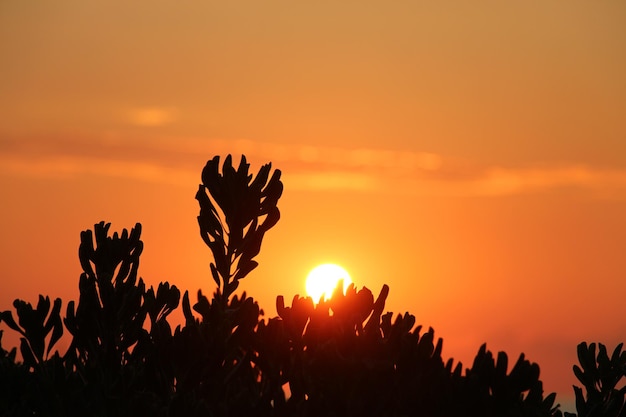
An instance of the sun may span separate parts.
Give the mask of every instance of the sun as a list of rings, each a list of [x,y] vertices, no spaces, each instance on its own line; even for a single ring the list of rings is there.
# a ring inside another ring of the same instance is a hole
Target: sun
[[[310,271],[306,279],[306,291],[309,296],[313,298],[314,302],[319,302],[322,297],[326,300],[331,297],[340,280],[343,280],[344,291],[352,281],[348,272],[342,267],[338,265],[330,263],[326,263],[318,266]]]

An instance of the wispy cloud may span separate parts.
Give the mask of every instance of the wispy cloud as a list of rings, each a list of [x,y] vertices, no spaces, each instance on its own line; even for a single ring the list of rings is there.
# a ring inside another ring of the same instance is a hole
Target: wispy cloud
[[[127,117],[129,122],[134,125],[148,127],[155,127],[169,124],[175,121],[178,117],[178,109],[171,107],[160,107],[154,106],[152,107],[146,107],[134,108],[127,111]]]
[[[401,150],[363,148],[353,149],[337,147],[231,140],[192,138],[179,139],[159,138],[132,140],[117,136],[98,138],[0,139],[0,171],[14,175],[53,177],[89,174],[182,185],[198,183],[201,167],[212,155],[245,154],[253,166],[272,161],[274,167],[282,170],[286,186],[292,190],[336,190],[414,195],[495,196],[542,192],[565,188],[583,190],[608,198],[626,198],[626,169],[605,169],[582,164],[531,166],[524,167],[484,166],[434,153]]]

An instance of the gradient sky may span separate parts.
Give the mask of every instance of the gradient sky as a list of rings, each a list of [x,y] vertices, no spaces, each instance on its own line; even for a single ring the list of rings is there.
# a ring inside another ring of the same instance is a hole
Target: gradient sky
[[[522,352],[540,364],[546,391],[559,391],[561,403],[571,392],[576,345],[582,341],[605,343],[611,349],[626,336],[622,307],[626,281],[626,3],[622,1],[370,1],[262,2],[66,0],[52,2],[7,0],[0,3],[0,203],[1,309],[8,309],[14,297],[34,302],[38,293],[77,300],[79,233],[101,220],[111,221],[114,231],[142,222],[145,247],[140,273],[151,286],[166,280],[193,293],[199,288],[210,294],[209,255],[197,232],[195,193],[203,164],[214,155],[247,155],[254,169],[269,161],[283,172],[282,220],[265,238],[258,269],[240,285],[273,317],[275,295],[303,294],[305,274],[317,264],[333,260],[349,270],[356,284],[378,292],[384,283],[390,284],[389,311],[409,311],[444,340],[444,356],[459,359],[468,367],[482,342],[515,358]]]

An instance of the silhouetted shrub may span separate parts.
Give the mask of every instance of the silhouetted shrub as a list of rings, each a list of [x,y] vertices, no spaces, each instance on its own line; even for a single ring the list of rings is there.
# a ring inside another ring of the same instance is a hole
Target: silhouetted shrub
[[[462,364],[442,358],[443,339],[436,339],[433,328],[424,333],[411,314],[384,313],[389,287],[384,285],[376,299],[369,289],[349,287],[344,295],[339,286],[330,300],[314,304],[311,298],[295,296],[288,307],[280,295],[276,302],[278,316],[265,320],[258,304],[245,294],[233,295],[241,280],[254,269],[264,235],[281,217],[277,205],[283,189],[278,169],[270,177],[271,165],[264,165],[254,178],[244,156],[236,170],[229,155],[220,169],[218,156],[206,164],[196,198],[201,206],[198,220],[201,237],[212,252],[211,275],[217,287],[210,299],[199,290],[193,307],[187,293],[166,282],[148,290],[137,274],[143,245],[140,225],[109,236],[110,224],[102,222],[81,233],[79,256],[83,272],[79,279],[80,300],[67,303],[65,319],[61,320],[61,300],[40,296],[36,307],[17,299],[14,304],[17,322],[11,310],[0,313],[0,320],[19,333],[22,362],[16,361],[17,350],[5,351],[0,344],[0,416],[385,416],[561,416],[554,394],[544,396],[538,366],[521,356],[509,371],[507,355],[502,351],[495,357],[484,345],[480,347],[471,368],[463,370]],[[594,344],[578,346],[582,368],[573,368],[588,394],[576,387],[577,408],[581,416],[624,416],[624,389],[615,387],[625,371],[626,355],[618,345],[610,360],[602,344],[596,359]],[[63,324],[73,339],[65,355],[51,351],[63,332]],[[181,305],[185,322],[172,330],[167,316]]]
[[[602,416],[609,417],[626,416],[626,408],[624,404],[624,396],[626,392],[626,387],[618,387],[618,383],[626,374],[626,352],[622,352],[623,344],[619,344],[614,350],[610,358],[607,353],[607,349],[603,344],[599,344],[597,355],[595,342],[588,345],[584,342],[578,345],[578,357],[581,367],[574,365],[573,369],[576,376],[583,385],[586,392],[584,396],[581,387],[574,386],[574,390],[576,398],[576,407],[580,417],[595,417]]]

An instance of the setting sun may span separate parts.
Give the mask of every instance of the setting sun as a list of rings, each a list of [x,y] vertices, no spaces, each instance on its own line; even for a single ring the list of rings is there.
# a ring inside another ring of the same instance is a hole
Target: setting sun
[[[315,302],[319,302],[322,296],[326,299],[330,298],[335,288],[339,285],[339,281],[343,279],[343,287],[344,291],[352,281],[348,272],[342,267],[338,265],[329,263],[318,266],[311,270],[306,279],[306,291],[308,295],[312,297]]]

